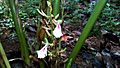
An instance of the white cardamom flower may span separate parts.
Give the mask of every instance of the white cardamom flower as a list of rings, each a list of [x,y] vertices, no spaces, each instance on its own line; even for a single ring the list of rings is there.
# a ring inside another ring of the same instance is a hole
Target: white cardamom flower
[[[59,38],[63,35],[61,29],[61,25],[58,23],[55,28],[53,32],[53,35],[57,38]]]

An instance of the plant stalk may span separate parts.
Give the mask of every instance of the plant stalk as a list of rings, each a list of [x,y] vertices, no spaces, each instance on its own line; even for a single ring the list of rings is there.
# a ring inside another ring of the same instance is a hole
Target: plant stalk
[[[55,16],[60,13],[60,0],[54,0],[53,9],[53,15]]]
[[[27,48],[28,45],[25,39],[24,33],[23,33],[21,24],[20,20],[16,11],[16,8],[14,0],[8,0],[9,7],[11,11],[13,22],[14,20],[14,23],[16,31],[19,41],[20,45],[21,53],[22,58],[26,64],[30,65],[30,61],[29,57],[28,46]]]

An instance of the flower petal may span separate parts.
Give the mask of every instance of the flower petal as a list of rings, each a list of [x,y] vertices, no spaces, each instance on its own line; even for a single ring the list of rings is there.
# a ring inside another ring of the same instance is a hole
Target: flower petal
[[[38,58],[43,58],[47,56],[47,49],[48,45],[45,45],[41,50],[37,51],[36,51],[38,55]]]
[[[58,23],[53,32],[53,35],[57,38],[59,38],[63,35],[61,29],[61,25]]]

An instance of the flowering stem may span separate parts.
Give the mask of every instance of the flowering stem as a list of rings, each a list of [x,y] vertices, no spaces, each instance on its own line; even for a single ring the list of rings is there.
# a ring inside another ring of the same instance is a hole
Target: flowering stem
[[[69,65],[70,61],[72,63],[75,59],[78,53],[85,41],[89,34],[97,19],[105,5],[107,1],[108,0],[99,0],[99,1],[96,5],[94,10],[93,11],[93,12],[88,21],[84,29],[83,30],[83,31],[80,36],[72,52],[69,57],[67,62],[66,63],[66,68],[69,68],[70,63]]]
[[[53,12],[54,16],[55,16],[60,13],[60,0],[54,0],[53,8]]]
[[[11,68],[11,67],[8,60],[3,48],[1,42],[0,43],[0,52],[3,59],[7,68]],[[2,62],[1,61],[1,63],[2,63]],[[2,64],[2,66],[3,66],[3,65]]]

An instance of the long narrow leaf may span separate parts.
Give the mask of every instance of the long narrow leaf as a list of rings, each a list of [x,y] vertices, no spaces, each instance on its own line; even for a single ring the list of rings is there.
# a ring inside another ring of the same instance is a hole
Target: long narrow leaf
[[[19,41],[21,50],[21,54],[22,58],[25,62],[26,64],[30,65],[29,53],[28,50],[27,46],[28,46],[26,42],[24,34],[22,30],[21,23],[18,17],[18,14],[17,14],[15,5],[14,0],[8,0],[8,3],[11,11],[13,22],[14,20],[14,23],[16,31]]]
[[[96,5],[94,10],[93,11],[93,12],[88,21],[84,29],[83,30],[83,31],[80,36],[72,52],[69,57],[67,62],[66,63],[66,68],[68,68],[70,64],[67,64],[72,61],[72,63],[75,59],[78,53],[85,41],[89,34],[97,19],[105,5],[107,1],[108,0],[99,0],[99,1]]]
[[[11,67],[8,60],[3,48],[1,42],[0,43],[0,52],[3,59],[7,68],[11,68]]]

